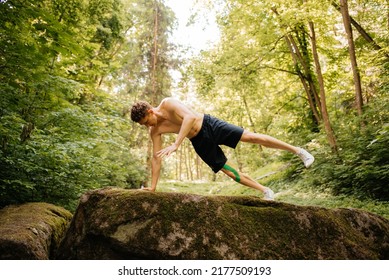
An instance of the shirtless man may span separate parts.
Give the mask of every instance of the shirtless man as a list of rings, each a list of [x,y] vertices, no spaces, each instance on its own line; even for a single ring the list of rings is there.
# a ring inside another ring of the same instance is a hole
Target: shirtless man
[[[236,147],[239,141],[252,143],[262,145],[266,147],[284,150],[291,152],[299,156],[302,160],[306,168],[312,165],[314,157],[304,149],[297,147],[291,145],[267,135],[250,132],[242,128],[218,119],[207,114],[203,114],[196,112],[173,98],[166,98],[155,108],[146,102],[142,101],[135,103],[131,109],[131,119],[136,122],[149,128],[149,132],[153,145],[152,174],[151,187],[144,189],[155,192],[160,174],[162,158],[167,157],[177,150],[185,138],[189,138],[196,152],[211,168],[216,173],[221,170],[224,173],[236,181],[244,185],[258,190],[264,193],[264,199],[269,200],[274,200],[274,192],[270,189],[258,183],[248,176],[236,170],[227,163],[227,159],[219,145],[226,145],[232,148]],[[162,135],[168,133],[173,133],[177,134],[175,142],[168,147],[162,148]]]

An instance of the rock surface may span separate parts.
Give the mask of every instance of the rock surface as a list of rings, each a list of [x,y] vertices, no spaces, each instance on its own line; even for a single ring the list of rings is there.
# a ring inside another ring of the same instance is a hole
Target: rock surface
[[[14,205],[6,207],[0,210],[0,259],[7,260],[30,260],[49,259],[51,254],[54,254],[57,249],[72,218],[72,214],[63,208],[46,203],[28,203],[21,205]]]
[[[67,234],[59,250],[58,259],[389,259],[389,221],[382,217],[363,211],[352,209],[328,209],[317,207],[306,207],[276,202],[271,202],[252,197],[203,196],[187,194],[158,193],[110,188],[88,192],[82,197]]]

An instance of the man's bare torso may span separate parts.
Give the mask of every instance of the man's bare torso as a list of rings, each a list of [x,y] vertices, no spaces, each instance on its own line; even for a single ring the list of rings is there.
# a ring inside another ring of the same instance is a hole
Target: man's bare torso
[[[201,129],[204,116],[205,115],[194,111],[190,108],[183,104],[173,99],[168,98],[162,101],[160,105],[156,108],[154,108],[155,115],[157,116],[157,124],[151,127],[150,134],[157,134],[174,133],[178,134],[181,128],[183,121],[184,116],[188,115],[193,116],[195,120],[187,136],[188,139],[195,137]]]

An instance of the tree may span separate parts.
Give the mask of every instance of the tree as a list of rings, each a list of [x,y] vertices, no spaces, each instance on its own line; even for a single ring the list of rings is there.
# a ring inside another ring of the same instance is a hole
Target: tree
[[[338,148],[337,147],[336,139],[331,125],[328,113],[327,106],[325,90],[324,81],[321,69],[317,48],[316,35],[313,21],[309,21],[309,25],[311,40],[312,51],[314,59],[317,78],[319,83],[320,93],[321,107],[321,111],[323,119],[325,129],[329,143],[333,151],[337,153]]]
[[[373,49],[378,50],[382,50],[382,48],[371,36],[353,17],[349,15],[350,22],[366,41],[367,42],[372,45]],[[342,13],[342,9],[340,5],[337,3],[333,1],[332,4],[332,6],[336,9],[341,13]],[[388,58],[389,58],[389,54],[385,51],[384,55]]]
[[[347,0],[340,0],[340,8],[342,15],[344,27],[347,35],[348,46],[350,59],[353,72],[355,91],[355,96],[357,112],[361,116],[363,112],[363,101],[360,74],[358,67],[355,50],[355,47],[353,38],[353,34],[351,26],[351,21],[350,19]]]
[[[316,125],[320,125],[323,120],[322,112],[319,110],[326,107],[321,105],[321,101],[317,92],[317,87],[313,78],[313,74],[312,70],[310,66],[310,59],[305,36],[305,30],[303,26],[301,26],[297,28],[291,28],[294,30],[295,36],[298,39],[299,45],[297,43],[291,32],[289,34],[285,34],[284,38],[294,62],[295,70],[300,80],[307,95],[308,102],[311,110],[314,117],[314,121]],[[280,16],[277,10],[273,6],[272,10],[278,17]],[[285,24],[285,28],[288,28],[287,24]]]

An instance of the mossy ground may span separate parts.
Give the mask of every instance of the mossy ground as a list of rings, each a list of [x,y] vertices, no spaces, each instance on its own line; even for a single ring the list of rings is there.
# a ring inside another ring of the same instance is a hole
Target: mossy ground
[[[63,208],[47,203],[28,203],[21,205],[14,205],[6,207],[0,210],[0,234],[2,241],[0,248],[0,255],[5,258],[26,259],[46,259],[56,251],[67,227],[72,217],[71,213]],[[12,252],[8,250],[12,247]]]

